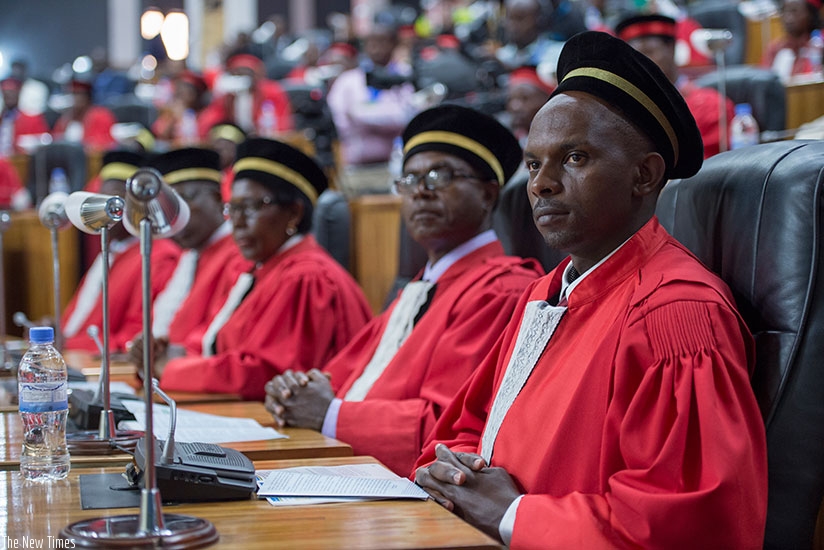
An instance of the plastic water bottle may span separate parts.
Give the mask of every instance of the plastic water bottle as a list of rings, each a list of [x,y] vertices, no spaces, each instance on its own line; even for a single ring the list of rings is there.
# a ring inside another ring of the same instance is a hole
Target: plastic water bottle
[[[396,178],[401,177],[403,169],[403,160],[404,156],[403,147],[403,141],[400,136],[396,136],[393,140],[393,144],[388,163],[390,189]]]
[[[24,427],[24,436],[20,468],[25,479],[36,481],[47,481],[65,478],[70,470],[70,456],[67,449],[66,432],[68,409],[67,390],[68,384],[67,367],[62,355],[54,346],[54,331],[52,327],[32,327],[29,332],[29,347],[21,360],[18,371],[19,411]]]
[[[0,156],[5,157],[11,156],[14,152],[14,122],[10,116],[5,116],[0,124]]]
[[[265,101],[261,106],[261,113],[258,120],[258,133],[260,137],[270,138],[275,137],[277,130],[277,117],[274,105],[271,101]]]
[[[759,144],[760,139],[760,133],[758,125],[752,114],[751,104],[743,103],[735,106],[735,115],[732,120],[730,126],[730,149],[737,149]]]
[[[180,140],[183,145],[195,145],[198,141],[198,132],[197,115],[193,109],[186,109],[183,114],[180,125]]]
[[[821,31],[816,29],[812,31],[811,36],[807,44],[801,50],[803,56],[806,60],[810,74],[821,75],[822,69],[822,56],[824,53],[824,38],[822,38]]]
[[[67,193],[71,193],[71,189],[64,169],[60,167],[55,167],[51,173],[49,183],[49,193],[62,192]]]

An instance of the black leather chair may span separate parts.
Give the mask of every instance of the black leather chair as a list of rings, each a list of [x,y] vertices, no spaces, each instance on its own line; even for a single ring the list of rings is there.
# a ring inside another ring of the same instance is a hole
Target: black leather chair
[[[326,189],[320,195],[313,211],[313,227],[312,232],[319,244],[325,248],[327,252],[345,268],[351,272],[350,260],[351,252],[351,214],[347,200],[341,192],[331,189]]]
[[[824,494],[824,285],[822,265],[822,194],[824,190],[824,141],[781,141],[723,153],[707,160],[699,173],[692,178],[670,182],[660,196],[656,213],[665,227],[731,287],[740,310],[756,340],[756,363],[753,385],[766,426],[768,450],[769,488],[765,548],[812,548],[817,516]]]
[[[132,101],[127,98],[116,101],[110,104],[109,108],[115,116],[119,123],[127,123],[132,122],[139,123],[148,128],[154,123],[158,115],[157,110],[153,105],[147,104],[137,100]]]
[[[745,63],[747,39],[747,21],[738,8],[738,2],[714,0],[702,0],[702,1],[690,3],[687,8],[688,15],[697,21],[702,27],[717,29],[724,28],[730,30],[733,35],[732,41],[725,53],[725,63],[732,65]]]
[[[64,169],[72,192],[82,190],[87,182],[87,157],[81,144],[62,142],[55,142],[48,145],[39,147],[31,157],[29,172],[29,180],[27,185],[35,205],[50,193],[48,187],[51,173],[54,168],[60,167]]]
[[[752,107],[753,115],[758,123],[760,131],[781,131],[785,129],[786,119],[786,91],[777,74],[768,69],[744,65],[726,67],[726,96],[735,103],[749,103]],[[718,89],[720,80],[720,71],[714,71],[695,79],[696,86]]]

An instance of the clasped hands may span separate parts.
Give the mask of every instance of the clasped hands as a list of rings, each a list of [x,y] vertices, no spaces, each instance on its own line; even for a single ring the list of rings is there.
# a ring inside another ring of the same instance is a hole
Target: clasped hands
[[[273,417],[278,427],[283,427],[287,426],[305,428],[321,431],[327,410],[335,395],[327,376],[318,369],[313,369],[307,372],[287,370],[283,374],[276,376],[265,385],[266,396],[264,403],[266,409]]]
[[[512,502],[521,494],[511,477],[503,468],[487,466],[484,459],[476,454],[453,451],[443,444],[438,444],[435,449],[436,461],[426,466],[418,468],[415,473],[415,482],[419,485],[437,502],[463,519],[496,539],[500,539],[499,528],[502,519]]]

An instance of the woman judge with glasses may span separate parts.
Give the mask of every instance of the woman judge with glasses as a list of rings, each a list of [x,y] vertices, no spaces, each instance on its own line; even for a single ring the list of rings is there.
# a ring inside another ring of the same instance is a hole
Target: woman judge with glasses
[[[327,184],[324,173],[313,160],[291,146],[269,139],[251,139],[239,145],[231,200],[226,204],[225,212],[231,221],[233,237],[243,256],[256,263],[252,271],[241,274],[225,302],[201,338],[202,354],[174,358],[155,368],[162,389],[169,390],[237,394],[246,399],[263,399],[265,382],[286,370],[305,371],[322,367],[346,345],[372,315],[367,301],[354,279],[309,235],[314,205]]]
[[[280,425],[311,428],[350,444],[356,454],[374,456],[400,475],[408,475],[436,418],[500,336],[523,290],[543,272],[536,262],[507,256],[492,227],[492,215],[500,189],[521,162],[521,150],[515,137],[493,118],[464,107],[442,106],[420,113],[404,130],[404,170],[394,187],[402,197],[402,213],[408,232],[429,253],[426,267],[403,290],[387,310],[367,325],[344,350],[326,364],[326,376],[318,371],[306,373],[288,371],[267,384],[266,406]]]

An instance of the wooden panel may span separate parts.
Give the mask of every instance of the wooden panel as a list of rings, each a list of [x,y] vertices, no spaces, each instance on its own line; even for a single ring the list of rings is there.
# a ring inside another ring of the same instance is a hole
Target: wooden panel
[[[780,16],[776,14],[762,20],[747,19],[747,39],[745,59],[745,63],[752,65],[759,65],[763,53],[770,41],[783,35],[783,28]]]
[[[3,236],[3,256],[5,276],[7,333],[17,336],[22,336],[22,330],[11,322],[12,314],[17,311],[21,311],[34,321],[46,316],[52,317],[54,313],[53,268],[51,245],[51,232],[40,223],[36,211],[12,212],[12,221],[9,228]],[[58,249],[60,261],[61,301],[61,312],[71,297],[77,285],[79,277],[79,231],[73,227],[58,231]]]
[[[352,263],[354,276],[363,289],[369,303],[375,313],[381,311],[387,295],[391,288],[398,269],[400,218],[400,210],[401,198],[394,194],[360,196],[351,200],[352,220],[353,255]]]
[[[301,549],[346,548],[377,549],[412,548],[501,548],[499,544],[432,501],[388,501],[274,508],[266,500],[254,500],[164,506],[163,512],[193,516],[212,521],[221,538],[213,548],[243,548],[249,550],[278,548]],[[51,484],[26,484],[17,472],[0,472],[0,508],[7,516],[6,541],[21,541],[25,538],[43,541],[43,548],[66,526],[83,519],[137,513],[137,508],[93,510],[82,510],[80,506],[79,474],[117,472],[110,468],[72,471],[67,480]],[[316,465],[332,465],[373,462],[369,457],[346,458],[255,463],[259,469]]]
[[[797,81],[786,86],[786,104],[787,110],[786,127],[789,131],[796,129],[803,124],[814,120],[824,115],[824,81],[818,80],[811,82],[803,82]]]

